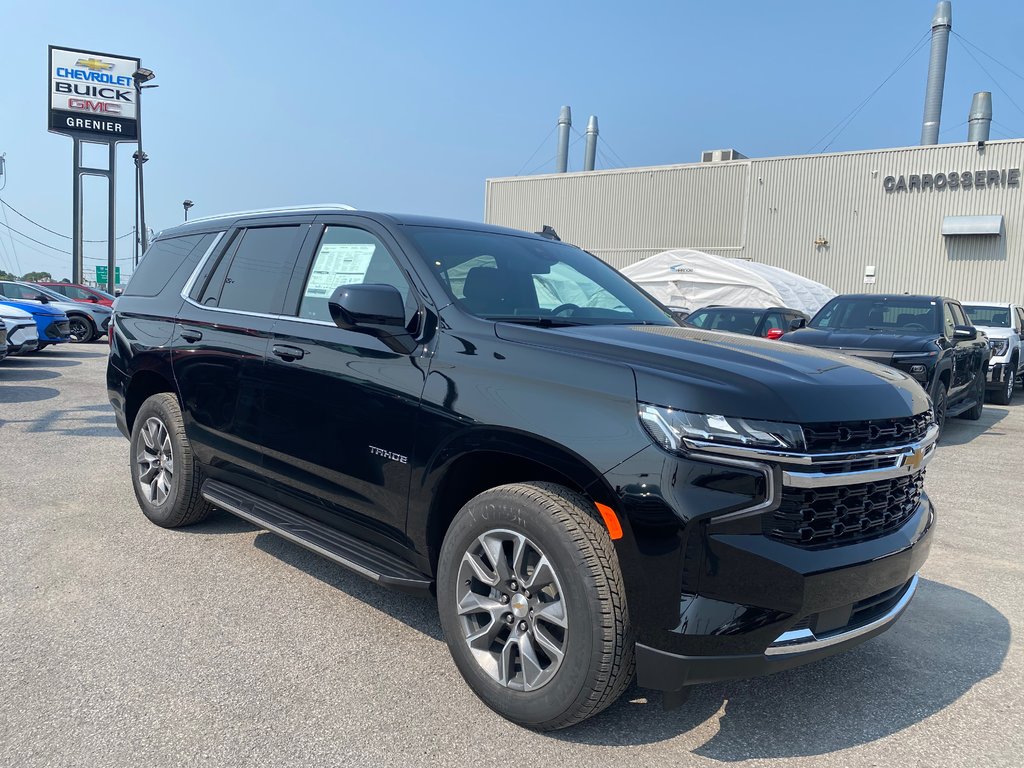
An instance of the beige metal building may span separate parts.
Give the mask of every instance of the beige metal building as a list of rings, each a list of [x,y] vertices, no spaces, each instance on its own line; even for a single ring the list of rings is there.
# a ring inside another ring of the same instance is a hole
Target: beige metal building
[[[1024,300],[1024,193],[1020,174],[1024,163],[1024,139],[926,146],[789,157],[726,160],[654,167],[487,179],[485,217],[488,222],[537,232],[545,224],[553,226],[563,240],[580,245],[618,268],[669,248],[689,248],[777,265],[825,284],[840,292],[901,292],[945,294],[965,300]]]

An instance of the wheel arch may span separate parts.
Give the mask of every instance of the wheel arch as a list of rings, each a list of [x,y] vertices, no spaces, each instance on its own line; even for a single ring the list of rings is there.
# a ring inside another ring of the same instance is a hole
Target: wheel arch
[[[135,418],[142,404],[147,399],[153,395],[162,392],[175,393],[175,388],[171,381],[161,373],[151,369],[145,369],[137,372],[132,376],[125,393],[125,420],[130,434]]]
[[[578,492],[590,500],[614,507],[615,499],[613,490],[599,471],[583,458],[568,449],[532,435],[503,430],[489,430],[485,433],[473,431],[437,450],[423,470],[422,481],[410,498],[409,529],[424,537],[418,544],[427,555],[431,572],[435,572],[439,553],[445,534],[458,511],[473,497],[491,488],[511,483],[538,481],[554,482]],[[594,507],[591,514],[603,525],[598,509]],[[416,519],[425,520],[425,525],[416,524]]]

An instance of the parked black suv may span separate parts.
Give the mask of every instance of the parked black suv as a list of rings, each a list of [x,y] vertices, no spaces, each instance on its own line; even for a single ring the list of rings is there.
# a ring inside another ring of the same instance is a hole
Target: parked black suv
[[[941,430],[947,417],[962,415],[971,420],[980,420],[984,403],[990,350],[987,340],[971,323],[959,302],[940,296],[920,296],[901,294],[852,294],[835,297],[823,306],[804,329],[799,321],[793,324],[796,330],[783,336],[784,341],[838,351],[894,367],[911,375],[932,397],[937,424]]]
[[[182,225],[157,237],[116,306],[107,385],[119,428],[130,440],[131,477],[141,509],[165,528],[197,523],[216,505],[385,585],[437,596],[441,625],[459,671],[485,703],[514,722],[545,730],[572,725],[610,705],[636,674],[641,686],[663,690],[670,706],[693,684],[782,670],[844,650],[890,627],[911,600],[934,527],[934,511],[921,485],[937,434],[925,392],[907,375],[884,367],[756,338],[677,327],[662,307],[608,265],[575,247],[518,231],[461,222],[323,208],[235,215]]]

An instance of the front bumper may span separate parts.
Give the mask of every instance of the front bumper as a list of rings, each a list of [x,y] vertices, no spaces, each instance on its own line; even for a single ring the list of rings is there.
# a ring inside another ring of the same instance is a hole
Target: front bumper
[[[1016,372],[1011,367],[1009,362],[990,362],[986,377],[986,389],[1000,391],[1006,384],[1007,377],[1016,376]]]
[[[651,643],[636,644],[637,681],[640,686],[666,691],[677,691],[689,685],[757,676],[785,670],[841,653],[885,631],[903,614],[918,586],[917,572],[927,558],[934,522],[934,510],[926,499],[914,517],[900,530],[871,544],[898,546],[909,531],[921,531],[910,545],[885,557],[850,565],[840,562],[829,572],[800,571],[800,563],[788,563],[783,567],[790,572],[791,594],[765,598],[756,584],[747,585],[748,600],[759,599],[766,603],[789,603],[787,609],[802,605],[793,612],[697,597],[684,610],[680,626]],[[842,549],[857,550],[861,544]]]

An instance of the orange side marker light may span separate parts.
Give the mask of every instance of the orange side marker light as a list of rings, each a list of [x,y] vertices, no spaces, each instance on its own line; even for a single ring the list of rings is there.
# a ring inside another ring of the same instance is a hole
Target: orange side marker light
[[[612,540],[616,540],[622,538],[623,534],[623,530],[615,512],[609,506],[599,503],[594,503],[601,516]]]

